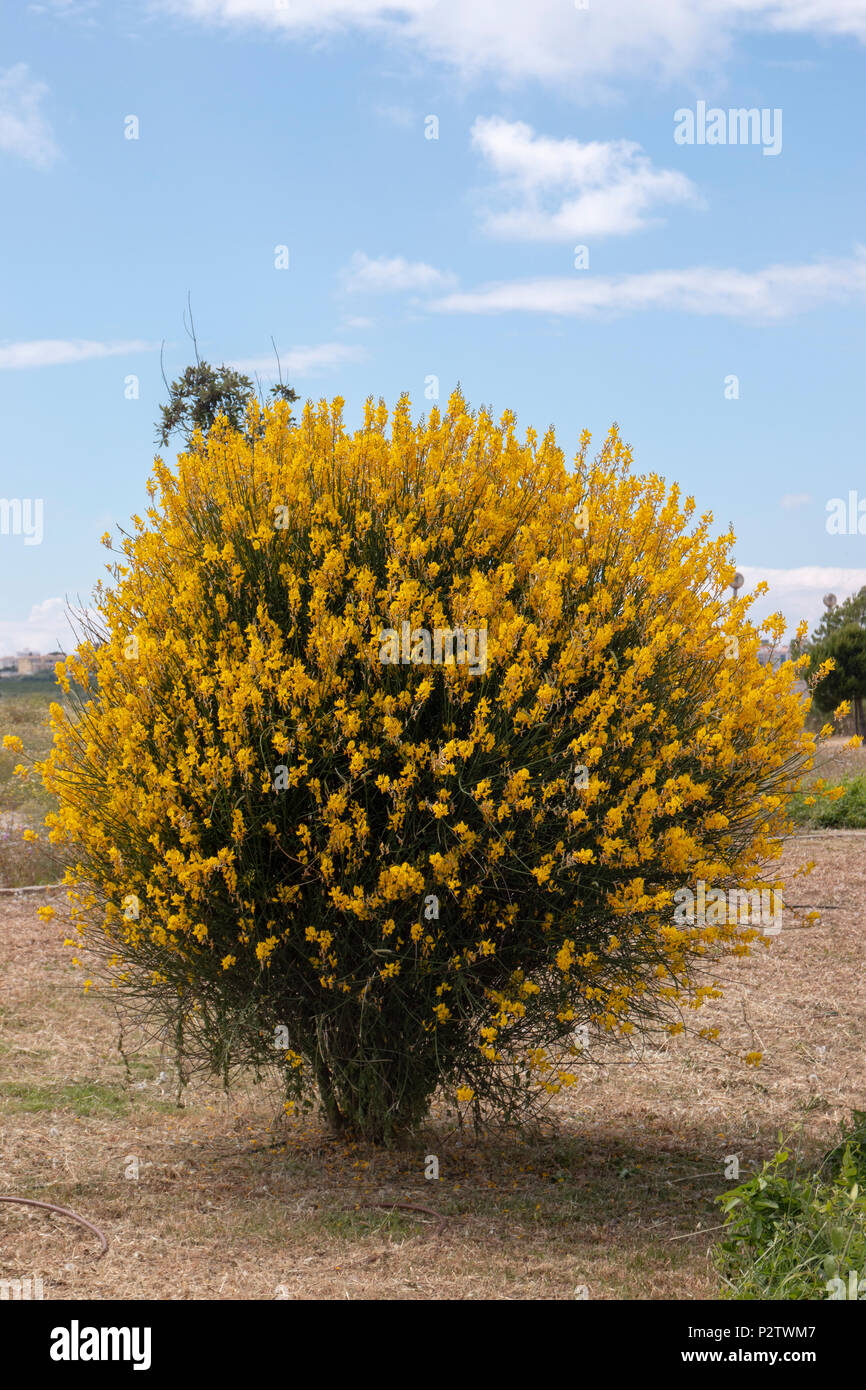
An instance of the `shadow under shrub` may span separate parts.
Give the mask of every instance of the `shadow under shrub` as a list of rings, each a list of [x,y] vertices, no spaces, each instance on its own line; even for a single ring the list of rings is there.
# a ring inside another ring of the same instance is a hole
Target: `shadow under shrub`
[[[405,398],[392,414],[368,402],[361,429],[346,430],[340,401],[308,407],[294,428],[286,406],[252,407],[245,434],[220,421],[171,467],[157,459],[146,519],[136,518],[111,583],[97,594],[101,628],[88,634],[64,672],[90,692],[71,713],[53,707],[55,748],[37,769],[61,806],[48,820],[51,839],[68,857],[80,939],[105,959],[104,977],[176,1029],[185,1049],[223,1071],[235,1063],[282,1068],[290,1106],[317,1093],[332,1123],[379,1141],[420,1122],[438,1086],[477,1112],[512,1117],[571,1083],[592,1034],[681,1027],[688,1012],[716,993],[713,960],[747,950],[760,929],[738,920],[675,925],[672,892],[691,882],[756,888],[765,883],[787,827],[786,798],[814,751],[790,668],[762,666],[748,599],[728,603],[731,537],[711,538],[708,521],[657,476],[638,477],[615,428],[593,462],[585,435],[571,470],[552,436],[519,438],[511,414],[497,424],[454,394],[445,413],[414,424]],[[461,630],[475,660],[436,661],[436,632],[459,659]]]

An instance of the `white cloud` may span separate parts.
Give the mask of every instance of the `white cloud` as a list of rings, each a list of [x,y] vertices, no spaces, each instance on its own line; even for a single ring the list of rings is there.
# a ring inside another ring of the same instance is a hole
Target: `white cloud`
[[[410,262],[401,256],[372,258],[357,250],[353,255],[348,266],[343,272],[344,287],[350,292],[383,293],[412,290],[428,291],[445,290],[456,284],[456,278],[451,272],[443,272],[424,262]]]
[[[751,19],[763,27],[782,32],[819,33],[854,36],[866,42],[866,6],[862,0],[733,0],[735,10],[745,20]]]
[[[43,0],[43,3],[31,3],[27,5],[27,10],[36,15],[46,14],[52,18],[69,19],[75,20],[82,19],[89,25],[95,25],[94,13],[99,10],[99,0]]]
[[[786,494],[782,496],[780,504],[782,508],[793,510],[809,504],[813,501],[812,495],[805,493],[797,493],[793,494]]]
[[[652,310],[661,310],[762,321],[779,320],[826,303],[866,295],[866,252],[860,251],[854,258],[801,265],[778,265],[752,272],[721,268],[699,267],[597,277],[582,271],[571,277],[543,278],[492,284],[475,290],[454,292],[430,303],[430,309],[448,313],[496,313],[513,311],[585,317]]]
[[[345,363],[361,360],[364,354],[359,346],[334,342],[310,346],[298,346],[279,353],[280,366],[283,372],[300,377],[314,374],[318,371],[332,369]],[[275,379],[277,368],[276,360],[273,354],[268,357],[235,360],[228,364],[237,370],[246,373],[257,373]]]
[[[66,18],[77,18],[89,16],[99,8],[99,0],[43,0],[43,3],[30,3],[27,7],[31,13],[40,14],[46,13],[53,17]]]
[[[65,599],[53,597],[33,605],[28,616],[20,620],[0,620],[0,656],[14,655],[25,650],[41,653],[57,650],[71,651],[76,644],[66,616],[67,606]]]
[[[32,77],[27,63],[20,63],[0,72],[0,150],[17,156],[39,168],[48,168],[59,155],[50,124],[41,110],[41,104],[49,89],[46,84]]]
[[[761,579],[769,584],[769,593],[757,601],[750,611],[750,617],[763,618],[774,612],[782,612],[788,622],[788,635],[792,636],[800,620],[806,617],[810,633],[817,625],[824,613],[823,596],[834,592],[840,602],[866,585],[866,568],[840,568],[813,566],[768,569],[739,563],[738,568],[744,578],[745,586],[741,593],[750,592]]]
[[[543,240],[628,234],[653,224],[650,215],[660,204],[698,202],[697,189],[683,173],[654,167],[639,145],[631,141],[589,142],[540,136],[527,123],[479,117],[471,128],[472,143],[500,178],[499,187],[493,191],[494,201],[512,204],[500,210],[489,206],[485,213],[485,227],[494,235],[510,238]]]
[[[0,370],[32,368],[69,364],[88,360],[156,350],[157,345],[138,340],[114,342],[103,342],[77,339],[73,340],[36,340],[0,345]]]
[[[866,4],[861,0],[656,0],[591,0],[588,9],[580,10],[569,0],[402,0],[242,0],[151,0],[151,8],[203,22],[310,37],[366,32],[405,41],[427,55],[455,65],[464,75],[491,74],[500,79],[533,78],[564,83],[578,99],[592,100],[602,86],[637,72],[662,81],[716,67],[729,56],[734,41],[750,32],[780,32],[853,37],[866,42]]]

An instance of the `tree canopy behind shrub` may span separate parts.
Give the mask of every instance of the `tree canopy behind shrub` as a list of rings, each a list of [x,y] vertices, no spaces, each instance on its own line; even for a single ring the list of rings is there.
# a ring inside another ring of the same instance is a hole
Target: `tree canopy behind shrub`
[[[832,661],[834,668],[826,673],[815,687],[815,704],[820,711],[831,711],[843,701],[850,702],[853,706],[855,736],[862,736],[866,730],[862,702],[866,694],[866,587],[824,614],[808,645],[804,646],[808,661],[808,672],[813,678],[825,663]]]
[[[160,407],[161,421],[157,430],[157,442],[165,448],[174,432],[179,432],[189,447],[196,431],[207,434],[219,416],[223,416],[231,428],[242,431],[246,424],[248,406],[254,395],[253,384],[249,377],[223,364],[218,368],[197,358],[195,363],[188,366],[180,377],[168,385],[169,401]],[[291,404],[298,399],[297,393],[287,384],[281,382],[270,389],[271,398]]]
[[[730,542],[659,476],[639,477],[615,427],[593,461],[586,434],[570,469],[551,431],[519,437],[513,415],[473,414],[459,394],[416,424],[404,397],[392,414],[369,401],[359,430],[345,427],[341,400],[307,407],[295,428],[286,403],[250,404],[243,432],[222,417],[171,466],[156,460],[146,518],[135,518],[110,584],[97,593],[101,624],[66,665],[90,694],[74,714],[53,706],[54,749],[37,770],[60,802],[49,835],[68,857],[80,939],[106,960],[106,978],[183,1031],[186,1046],[220,1069],[234,1062],[280,1066],[292,1105],[317,1091],[333,1124],[378,1140],[418,1123],[437,1088],[501,1115],[573,1083],[589,1037],[681,1028],[689,1012],[717,994],[716,959],[745,952],[761,930],[737,920],[675,923],[673,892],[694,882],[755,888],[771,881],[786,824],[785,798],[814,750],[790,664],[774,671],[757,660],[761,633],[749,620],[750,598],[729,604]]]

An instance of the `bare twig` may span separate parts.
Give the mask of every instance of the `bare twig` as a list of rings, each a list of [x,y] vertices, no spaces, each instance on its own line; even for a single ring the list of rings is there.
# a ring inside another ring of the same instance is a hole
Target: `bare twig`
[[[61,888],[64,886],[61,882],[56,884],[42,885],[24,885],[13,887],[4,887],[0,888],[0,893],[14,893],[44,891]]]
[[[701,1174],[689,1175],[682,1177],[666,1180],[669,1186],[670,1184],[692,1181],[707,1178],[718,1178],[720,1175],[716,1169],[713,1172]]]
[[[0,1196],[0,1202],[14,1203],[32,1206],[67,1216],[96,1234],[101,1241],[102,1247],[100,1254],[95,1258],[100,1259],[107,1252],[109,1247],[107,1239],[103,1232],[96,1226],[85,1218],[70,1209],[34,1199],[12,1196]]]
[[[421,1205],[401,1201],[391,1202],[368,1202],[357,1204],[365,1208],[374,1208],[392,1211],[399,1209],[420,1213],[433,1218],[439,1222],[441,1228],[448,1222],[448,1217],[431,1209]]]
[[[668,1238],[668,1242],[675,1241],[692,1237],[699,1235],[703,1235],[724,1229],[728,1223],[723,1223],[715,1227],[707,1228],[702,1228]]]

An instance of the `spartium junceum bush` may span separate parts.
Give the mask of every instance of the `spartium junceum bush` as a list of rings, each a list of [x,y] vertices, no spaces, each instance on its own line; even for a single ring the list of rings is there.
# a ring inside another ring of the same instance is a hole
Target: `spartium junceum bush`
[[[684,885],[765,885],[786,826],[785,797],[812,754],[792,668],[761,666],[747,599],[730,604],[730,536],[715,540],[676,487],[632,473],[630,452],[614,427],[594,462],[585,436],[571,468],[552,435],[519,437],[514,417],[472,413],[459,394],[415,424],[406,398],[392,412],[368,402],[360,429],[346,429],[340,400],[307,407],[297,427],[282,404],[252,411],[243,435],[220,421],[171,467],[156,460],[146,519],[136,518],[108,585],[97,588],[99,625],[65,666],[90,697],[74,712],[53,706],[54,749],[37,770],[60,803],[49,836],[68,858],[79,936],[106,961],[105,979],[181,1029],[185,1046],[220,1070],[236,1064],[281,1067],[291,1107],[317,1093],[333,1126],[386,1141],[424,1118],[434,1093],[500,1117],[571,1085],[593,1039],[672,1029],[717,991],[712,971],[720,956],[745,953],[762,930],[736,922],[675,922],[673,893]]]

